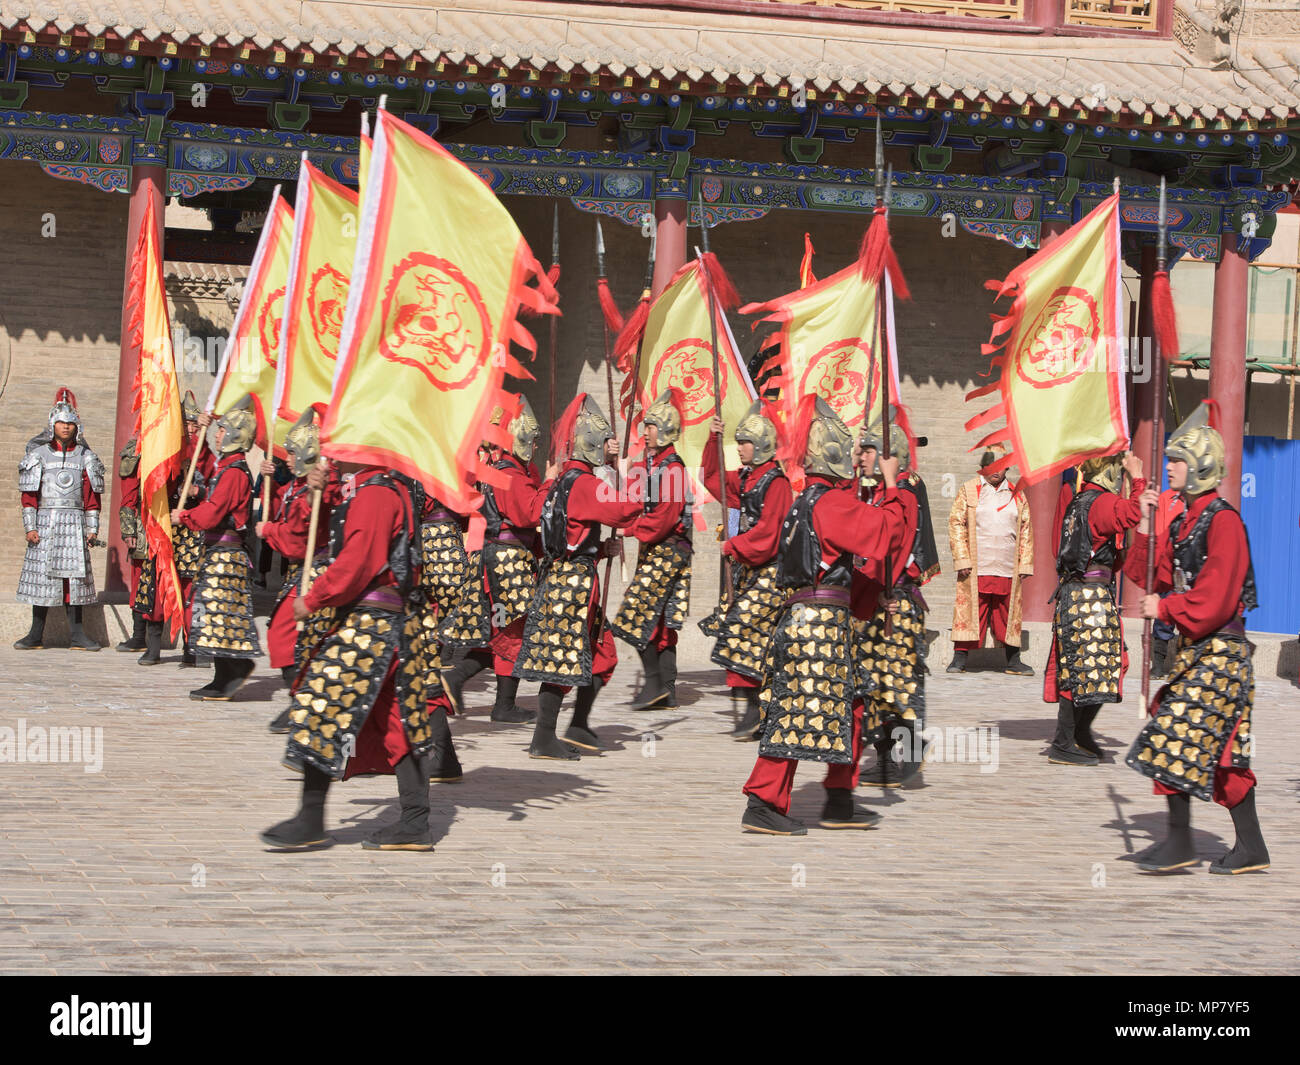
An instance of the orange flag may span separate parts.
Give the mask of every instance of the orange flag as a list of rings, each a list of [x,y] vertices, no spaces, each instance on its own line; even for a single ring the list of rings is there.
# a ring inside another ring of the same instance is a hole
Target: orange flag
[[[637,386],[639,407],[643,413],[669,386],[681,389],[683,400],[683,424],[680,438],[675,446],[689,470],[698,470],[709,438],[709,424],[715,413],[715,396],[721,392],[723,423],[734,429],[755,400],[755,392],[728,325],[724,308],[735,303],[734,292],[715,258],[711,257],[717,330],[720,381],[714,382],[710,317],[705,280],[698,259],[681,267],[651,307],[642,342],[641,374]],[[724,449],[729,470],[740,468],[734,447]]]
[[[999,371],[998,381],[968,393],[968,402],[998,391],[999,402],[966,423],[967,430],[976,430],[1005,417],[1006,424],[985,435],[971,451],[999,441],[1008,445],[1008,453],[996,462],[994,469],[1019,464],[1023,481],[1031,484],[1051,477],[1087,458],[1120,452],[1129,445],[1124,367],[1127,344],[1121,298],[1119,194],[1109,197],[1053,244],[1019,265],[1003,282],[990,281],[985,286],[1015,300],[1008,315],[996,317],[989,343],[982,346],[983,354],[994,355],[989,372]]]
[[[334,181],[304,158],[301,167],[294,213],[295,225],[291,248],[277,371],[274,411],[276,452],[282,454],[284,435],[307,407],[330,400],[343,316],[346,307],[358,226],[358,194]]]
[[[278,185],[271,201],[228,341],[206,408],[219,415],[224,413],[247,393],[253,396],[259,424],[259,445],[267,449],[266,429],[273,410],[277,365],[281,344],[281,331],[293,230],[293,211],[280,195]]]
[[[806,288],[817,281],[812,268],[814,250],[809,233],[805,233],[805,251],[800,265],[799,276],[799,284],[801,289]]]
[[[360,232],[330,404],[321,433],[323,454],[339,460],[387,465],[420,480],[427,490],[458,513],[475,514],[481,498],[471,486],[477,480],[495,484],[501,474],[478,460],[478,444],[485,439],[510,446],[505,428],[489,424],[493,406],[513,407],[515,400],[502,389],[504,374],[531,377],[508,352],[512,342],[534,352],[536,343],[516,319],[522,305],[538,313],[556,313],[557,294],[507,211],[483,181],[427,135],[381,109],[368,165]]]
[[[139,347],[140,357],[135,384],[135,433],[138,443],[142,527],[156,571],[156,592],[172,634],[178,632],[185,612],[173,556],[169,493],[170,482],[179,475],[184,432],[162,271],[162,263],[152,198],[147,200],[133,259],[127,298],[131,342]]]

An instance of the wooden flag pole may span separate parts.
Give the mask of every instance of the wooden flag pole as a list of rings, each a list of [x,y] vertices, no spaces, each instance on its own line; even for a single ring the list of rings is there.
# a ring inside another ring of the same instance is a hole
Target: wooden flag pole
[[[715,396],[715,418],[721,423],[722,415],[720,361],[718,350],[718,331],[716,299],[713,282],[706,257],[709,253],[708,224],[705,216],[702,192],[697,192],[697,203],[700,216],[701,240],[704,255],[700,257],[700,266],[704,273],[709,315],[712,358],[712,367]],[[719,540],[724,545],[729,540],[725,453],[723,434],[718,434],[716,443],[719,474],[721,481],[721,526]],[[730,602],[730,587],[728,557],[720,552],[719,569],[720,602],[725,606]]]
[[[612,355],[608,324],[602,313],[602,327],[609,413],[612,428],[615,417],[615,394],[613,380]],[[601,223],[597,218],[596,225],[596,251],[598,280],[605,280],[605,248]],[[610,555],[606,560],[602,598],[602,619],[606,606],[613,559]],[[622,580],[626,582],[627,578],[625,557],[620,555],[620,572]],[[621,480],[618,465],[614,466],[616,489],[621,489]]]
[[[553,314],[549,316],[549,375],[548,379],[549,423],[554,426],[556,413],[557,369],[556,363],[558,348],[558,316]],[[554,206],[553,225],[552,256],[552,268],[559,263],[559,228],[558,203]]]
[[[305,600],[310,587],[313,561],[315,554],[322,497],[322,493],[320,489],[313,488],[310,518],[307,539],[306,549],[300,581],[299,592],[299,597]],[[302,631],[305,626],[304,621],[299,620],[296,627],[298,631]]]

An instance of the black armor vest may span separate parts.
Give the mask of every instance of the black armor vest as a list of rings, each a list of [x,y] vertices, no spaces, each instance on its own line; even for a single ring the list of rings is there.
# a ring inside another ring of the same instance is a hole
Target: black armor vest
[[[1208,556],[1208,531],[1214,515],[1225,509],[1237,513],[1230,503],[1220,497],[1211,501],[1200,515],[1185,539],[1179,540],[1186,512],[1180,514],[1170,523],[1170,536],[1173,544],[1175,592],[1181,594],[1192,587]],[[1258,605],[1252,559],[1248,565],[1240,596],[1245,612],[1253,609]],[[1249,542],[1247,533],[1247,551],[1249,560]]]
[[[899,483],[897,488],[912,493],[917,501],[918,515],[917,528],[910,552],[923,578],[939,569],[939,561],[932,522],[928,502],[928,493],[925,485],[919,476],[911,475],[908,479]]]
[[[479,489],[483,497],[482,512],[486,525],[485,534],[488,539],[496,538],[500,535],[503,519],[496,501],[493,486],[484,482],[480,482]],[[500,470],[518,469],[508,460],[503,458],[492,464],[493,468]]]
[[[827,570],[822,568],[822,547],[813,525],[813,510],[816,503],[832,487],[820,481],[809,484],[797,498],[783,521],[778,562],[777,584],[784,588],[798,588],[819,585],[827,585],[848,588],[851,582],[852,555],[844,552]]]
[[[1102,495],[1102,490],[1093,488],[1081,491],[1073,497],[1067,507],[1062,523],[1057,565],[1058,577],[1062,580],[1079,579],[1087,570],[1095,567],[1113,569],[1118,559],[1118,554],[1113,537],[1106,540],[1093,552],[1089,516],[1091,507],[1095,500]]]
[[[548,559],[558,559],[568,557],[596,557],[599,551],[600,539],[600,527],[597,523],[591,527],[577,546],[570,552],[567,541],[567,512],[569,497],[574,484],[584,471],[577,469],[571,469],[564,472],[551,488],[543,505],[540,524],[542,551]]]
[[[648,456],[646,461],[647,481],[643,512],[648,514],[654,511],[661,502],[676,502],[675,491],[670,492],[668,499],[661,499],[661,484],[665,471],[670,467],[676,466],[680,470],[671,474],[669,478],[670,486],[675,482],[679,485],[683,500],[683,509],[677,534],[691,540],[691,523],[692,503],[689,490],[685,465],[680,456],[675,452],[660,462],[652,464]]]
[[[242,458],[235,462],[219,468],[215,473],[208,496],[214,495],[223,477],[230,471],[239,471],[247,479],[248,491],[247,503],[240,521],[234,511],[224,519],[220,529],[241,532],[248,528],[252,518],[254,480],[246,463]]]
[[[759,518],[766,493],[771,484],[782,472],[778,466],[774,465],[750,486],[749,480],[754,471],[750,466],[741,470],[738,477],[740,494],[740,502],[739,531],[743,533],[753,528]]]
[[[394,575],[401,593],[405,598],[414,586],[420,564],[420,540],[418,534],[418,515],[422,512],[425,494],[421,484],[392,470],[374,474],[356,486],[355,492],[332,510],[330,521],[330,558],[336,559],[343,545],[346,518],[357,492],[367,486],[377,486],[389,489],[397,495],[403,512],[402,532],[389,544],[388,567]]]

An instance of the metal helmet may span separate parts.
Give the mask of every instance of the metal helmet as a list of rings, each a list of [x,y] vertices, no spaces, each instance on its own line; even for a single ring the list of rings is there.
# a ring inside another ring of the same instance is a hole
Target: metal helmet
[[[1222,436],[1213,425],[1215,410],[1209,401],[1203,401],[1174,432],[1165,448],[1166,459],[1186,462],[1188,468],[1187,479],[1183,491],[1189,495],[1197,495],[1216,489],[1226,474],[1226,456]]]
[[[526,464],[532,460],[540,436],[541,426],[526,396],[518,394],[520,404],[519,411],[509,424],[508,429],[513,441],[512,448],[513,454]]]
[[[196,422],[200,413],[200,409],[194,394],[192,390],[187,390],[183,398],[181,406],[184,421],[189,422]]]
[[[140,459],[137,438],[131,437],[119,453],[119,476],[124,478],[134,476],[138,468]]]
[[[809,430],[803,467],[807,474],[818,474],[837,479],[847,479],[853,476],[852,433],[834,411],[821,397],[817,397]]]
[[[253,407],[253,400],[251,394],[246,394],[222,415],[213,425],[225,430],[225,436],[219,448],[213,448],[222,456],[249,450],[256,440],[257,420]]]
[[[897,420],[897,408],[890,405],[890,454],[898,459],[900,471],[910,470],[910,443],[906,432]],[[879,476],[879,457],[883,450],[883,420],[879,411],[875,411],[871,420],[859,435],[859,446],[864,449],[873,448],[877,451],[877,461],[871,474]]]
[[[309,408],[299,418],[288,431],[285,440],[285,449],[288,455],[290,468],[295,477],[304,477],[320,458],[319,428],[315,421],[315,409]]]
[[[758,466],[773,459],[776,451],[777,437],[775,424],[763,412],[761,399],[755,401],[742,418],[734,433],[737,443],[748,442],[754,446],[753,465]]]
[[[670,388],[659,395],[644,413],[643,420],[646,425],[655,425],[658,431],[659,446],[664,447],[673,444],[680,438],[682,426],[682,416],[679,390]]]
[[[54,405],[49,414],[49,429],[52,437],[55,424],[60,422],[76,425],[79,437],[83,426],[76,407],[76,399],[71,390],[62,386],[56,393]]]
[[[1082,462],[1079,467],[1080,473],[1084,481],[1092,483],[1112,492],[1118,492],[1122,483],[1123,471],[1119,454],[1091,458]]]
[[[616,438],[608,420],[596,401],[589,395],[585,395],[575,421],[571,453],[573,458],[597,466],[605,463],[605,443]]]

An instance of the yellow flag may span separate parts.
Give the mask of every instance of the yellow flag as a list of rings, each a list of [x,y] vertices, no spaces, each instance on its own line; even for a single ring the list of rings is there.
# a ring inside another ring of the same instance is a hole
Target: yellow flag
[[[278,186],[273,195],[223,357],[206,408],[220,416],[247,394],[251,394],[258,409],[259,445],[266,449],[266,427],[273,409],[277,363],[281,345],[281,330],[293,229],[293,210],[281,197]]]
[[[172,481],[178,476],[184,436],[182,416],[168,317],[153,199],[147,199],[138,242],[133,254],[128,300],[131,341],[139,347],[140,357],[136,379],[135,428],[139,459],[138,470],[142,526],[156,575],[156,596],[173,635],[180,629],[184,608],[173,556],[169,493]]]
[[[515,402],[502,390],[503,374],[531,377],[508,352],[511,341],[535,351],[533,339],[516,320],[521,303],[538,313],[556,313],[556,294],[509,214],[484,182],[427,135],[382,110],[378,115],[364,193],[364,207],[332,394],[321,435],[323,453],[339,460],[387,465],[420,480],[428,491],[457,511],[471,514],[480,502],[472,482],[500,477],[478,460],[478,444],[490,435],[489,419],[494,405]],[[538,289],[526,284],[536,277]]]
[[[295,219],[276,381],[274,447],[281,454],[285,435],[296,420],[311,404],[328,402],[331,393],[339,341],[353,264],[358,224],[358,194],[329,178],[305,158],[301,166],[294,215]]]
[[[755,391],[736,348],[717,289],[730,289],[730,283],[718,278],[721,269],[711,266],[717,327],[719,381],[715,382],[707,283],[699,259],[682,266],[651,307],[642,342],[638,398],[642,412],[672,386],[682,391],[683,421],[681,436],[675,447],[689,469],[698,471],[709,436],[709,423],[715,415],[715,397],[721,394],[723,424],[734,430],[754,401]],[[735,447],[726,447],[723,452],[729,469],[740,468]]]
[[[1121,303],[1119,197],[1113,194],[1053,244],[1022,263],[1001,283],[991,282],[986,286],[1014,299],[1010,313],[997,319],[983,352],[994,356],[991,369],[999,370],[998,381],[967,394],[967,401],[998,392],[1001,398],[993,407],[970,420],[965,427],[972,431],[1005,417],[1007,424],[988,433],[972,450],[997,442],[1008,444],[1008,454],[997,461],[1000,468],[1018,463],[1024,481],[1031,484],[1052,477],[1087,458],[1124,451],[1129,441],[1124,369],[1127,344]]]

